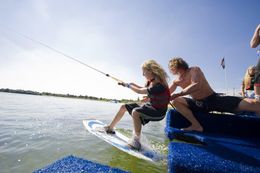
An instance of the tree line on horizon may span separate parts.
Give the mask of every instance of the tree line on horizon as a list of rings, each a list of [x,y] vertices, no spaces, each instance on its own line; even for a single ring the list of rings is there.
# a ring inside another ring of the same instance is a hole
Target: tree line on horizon
[[[78,95],[66,94],[61,94],[46,92],[40,92],[28,90],[17,89],[1,88],[0,91],[1,92],[15,93],[22,94],[38,95],[49,96],[61,97],[72,98],[86,99],[91,100],[98,100],[102,101],[113,102],[117,103],[118,102],[123,103],[130,102],[134,102],[134,100],[124,99],[119,100],[117,99],[102,98],[102,97],[99,98],[94,96],[90,96],[84,95],[86,96],[81,95],[77,96]]]

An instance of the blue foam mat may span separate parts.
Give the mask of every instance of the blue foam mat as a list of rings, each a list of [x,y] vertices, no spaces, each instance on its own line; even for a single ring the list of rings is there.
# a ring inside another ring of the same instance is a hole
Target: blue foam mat
[[[170,142],[169,146],[168,165],[168,169],[170,173],[229,173],[233,172],[240,173],[260,173],[260,148],[255,148],[249,147],[230,144],[218,142],[219,143],[213,143],[209,145],[196,145],[185,143]]]
[[[56,161],[50,165],[35,171],[33,172],[36,173],[58,173],[56,172],[63,173],[108,173],[128,173],[125,171],[121,170],[117,168],[114,168],[104,165],[90,161],[80,158],[76,157],[71,155]]]
[[[183,116],[174,109],[170,109],[167,113],[165,132],[166,136],[171,140],[174,139],[178,139],[190,142],[197,143],[207,143],[216,141],[220,141],[233,144],[249,146],[256,147],[260,147],[260,117],[241,115],[210,114],[203,113],[197,112],[193,112],[204,128],[204,132],[183,131],[179,129],[189,126],[190,124]]]
[[[221,114],[211,113],[193,112],[194,115],[199,122],[200,122],[204,129],[204,132],[207,133],[223,135],[231,136],[235,136],[251,138],[260,138],[260,133],[258,133],[260,130],[260,118],[256,116],[238,115],[233,115]],[[190,126],[190,122],[174,109],[172,109],[167,112],[167,120],[170,122],[167,122],[168,126],[176,128],[184,128]]]

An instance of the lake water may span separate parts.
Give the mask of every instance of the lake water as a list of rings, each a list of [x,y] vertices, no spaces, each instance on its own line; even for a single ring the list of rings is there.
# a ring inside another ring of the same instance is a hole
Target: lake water
[[[103,164],[129,171],[135,173],[140,173],[167,172],[167,160],[155,164],[129,155],[119,150],[87,132],[84,128],[82,122],[83,119],[97,119],[107,123],[111,121],[121,104],[112,103],[79,99],[64,98],[7,93],[0,92],[0,172],[3,173],[27,173],[46,166],[61,158],[72,155]],[[151,122],[143,127],[143,139],[161,153],[167,154],[167,149],[168,141],[164,134],[165,120],[158,122]],[[132,118],[126,113],[117,126],[118,130],[123,130],[127,135],[131,135],[132,123]]]

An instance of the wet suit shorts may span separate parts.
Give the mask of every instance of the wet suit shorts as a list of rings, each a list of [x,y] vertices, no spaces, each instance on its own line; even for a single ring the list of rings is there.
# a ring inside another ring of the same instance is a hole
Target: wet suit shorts
[[[158,121],[162,120],[165,117],[167,109],[168,108],[164,109],[157,109],[151,106],[151,104],[147,103],[143,105],[139,105],[135,103],[130,103],[132,104],[125,104],[125,106],[129,114],[131,115],[133,110],[135,110],[140,113],[140,118],[143,125],[147,124],[150,121]]]
[[[233,96],[219,96],[219,95],[215,93],[202,100],[196,100],[189,98],[185,98],[188,104],[190,109],[196,111],[207,112],[214,111],[225,112],[229,112],[234,113],[239,104],[242,100],[241,98]]]

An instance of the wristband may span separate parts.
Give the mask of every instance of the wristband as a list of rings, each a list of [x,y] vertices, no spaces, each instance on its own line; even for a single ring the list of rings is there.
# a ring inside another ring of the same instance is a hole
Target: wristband
[[[130,88],[130,84],[128,82],[126,85],[127,88]]]

